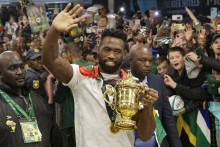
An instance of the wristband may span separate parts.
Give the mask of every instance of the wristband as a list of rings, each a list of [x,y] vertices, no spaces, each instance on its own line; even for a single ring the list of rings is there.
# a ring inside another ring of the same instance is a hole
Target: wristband
[[[197,25],[200,23],[200,22],[199,21],[194,24]]]

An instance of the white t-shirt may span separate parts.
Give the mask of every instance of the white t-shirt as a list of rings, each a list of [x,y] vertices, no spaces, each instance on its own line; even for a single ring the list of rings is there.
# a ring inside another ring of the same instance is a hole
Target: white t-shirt
[[[95,78],[91,78],[83,75],[80,73],[78,65],[72,65],[74,73],[73,77],[68,84],[63,84],[68,86],[71,90],[73,94],[75,107],[75,124],[76,146],[79,147],[134,147],[134,135],[133,131],[125,131],[121,130],[115,134],[111,133],[110,129],[111,121],[108,115],[105,104],[101,88],[103,83],[102,81],[98,82]]]

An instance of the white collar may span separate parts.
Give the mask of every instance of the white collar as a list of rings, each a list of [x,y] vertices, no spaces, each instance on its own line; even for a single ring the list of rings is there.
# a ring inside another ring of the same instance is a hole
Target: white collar
[[[148,83],[147,76],[145,76],[145,78],[142,82],[142,83],[147,84]],[[133,76],[133,79],[137,81],[139,81],[139,79],[137,77]]]
[[[148,84],[147,76],[145,76],[145,78],[142,82],[142,83],[147,84]]]
[[[109,74],[100,72],[104,79],[105,80],[113,79],[119,76],[117,75],[119,74]]]

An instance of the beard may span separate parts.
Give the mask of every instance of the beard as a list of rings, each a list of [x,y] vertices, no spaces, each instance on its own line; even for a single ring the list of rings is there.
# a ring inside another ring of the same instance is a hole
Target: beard
[[[103,72],[110,74],[114,73],[120,68],[121,64],[121,62],[115,62],[115,66],[108,66],[104,63],[107,62],[100,59],[99,60],[99,65],[103,70]]]

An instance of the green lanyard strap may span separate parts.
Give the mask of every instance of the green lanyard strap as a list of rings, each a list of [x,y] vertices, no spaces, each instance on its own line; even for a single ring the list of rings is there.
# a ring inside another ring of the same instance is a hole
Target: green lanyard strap
[[[0,94],[6,101],[13,111],[16,113],[17,117],[20,117],[20,115],[18,111],[20,111],[20,112],[26,119],[30,120],[32,116],[33,118],[34,116],[34,112],[32,100],[30,94],[29,95],[29,102],[28,109],[29,115],[14,101],[11,97],[7,95],[4,91],[0,90]]]

